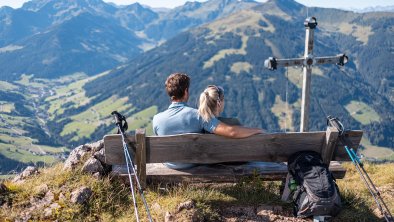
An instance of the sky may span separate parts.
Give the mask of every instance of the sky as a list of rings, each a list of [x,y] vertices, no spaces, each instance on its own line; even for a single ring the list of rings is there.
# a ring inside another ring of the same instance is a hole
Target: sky
[[[309,6],[313,6],[330,8],[351,9],[362,9],[368,7],[383,6],[394,5],[394,0],[295,0],[304,5]],[[177,6],[183,5],[187,0],[103,0],[106,2],[112,2],[118,5],[128,5],[136,2],[156,8],[159,8],[163,7],[168,8],[173,8]],[[30,0],[0,0],[0,7],[6,5],[15,8],[19,8],[24,4],[22,3],[26,2]],[[207,0],[197,0],[202,2]],[[266,1],[264,0],[256,0],[259,1]],[[195,0],[188,0],[191,1]]]

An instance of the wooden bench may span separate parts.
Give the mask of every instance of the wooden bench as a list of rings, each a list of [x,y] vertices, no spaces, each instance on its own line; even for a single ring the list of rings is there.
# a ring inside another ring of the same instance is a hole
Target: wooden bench
[[[328,127],[326,131],[262,134],[242,139],[232,139],[210,134],[187,134],[168,136],[146,136],[143,129],[136,130],[135,135],[127,135],[129,147],[136,150],[134,161],[141,184],[144,188],[147,181],[177,182],[186,180],[198,182],[237,182],[240,178],[257,174],[267,180],[281,180],[286,178],[287,172],[286,162],[289,156],[298,151],[308,150],[319,152],[326,163],[330,163],[330,168],[335,178],[339,179],[345,176],[346,171],[338,161],[350,161],[343,145],[338,140],[338,131],[332,127]],[[122,176],[127,174],[122,144],[120,135],[104,135],[105,157],[106,163],[113,166],[113,174]],[[174,162],[208,164],[184,170],[174,170],[166,167],[162,162]],[[345,136],[352,141],[356,150],[360,143],[363,131],[346,131]],[[278,163],[264,167],[254,167],[249,164],[240,165],[236,164],[214,164],[217,163],[248,162],[251,161],[261,161]]]

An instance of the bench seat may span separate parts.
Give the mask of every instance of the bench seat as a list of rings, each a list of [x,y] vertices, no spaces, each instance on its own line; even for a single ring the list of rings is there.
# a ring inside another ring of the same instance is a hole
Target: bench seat
[[[258,164],[257,166],[246,164],[238,165],[240,164],[218,164],[200,165],[189,169],[177,170],[171,169],[160,163],[148,163],[146,166],[147,181],[154,183],[171,183],[190,182],[194,183],[228,182],[234,183],[239,182],[242,178],[255,176],[257,175],[264,180],[271,180],[276,181],[285,179],[288,172],[286,163],[274,163]],[[331,161],[330,166],[330,170],[336,179],[342,179],[346,173],[346,169],[344,169],[338,161]],[[125,165],[114,165],[111,173],[113,176],[128,177]]]
[[[232,139],[210,134],[186,134],[166,136],[146,136],[144,130],[136,130],[135,135],[127,135],[130,154],[135,152],[134,161],[143,188],[148,181],[175,182],[186,181],[205,182],[237,182],[240,178],[257,174],[267,180],[281,180],[286,178],[287,172],[286,162],[291,155],[299,151],[314,151],[320,153],[324,162],[329,165],[334,177],[338,179],[345,177],[346,170],[336,161],[351,161],[338,137],[338,131],[332,127],[328,127],[326,131],[261,134],[242,139]],[[125,164],[121,135],[105,135],[104,140],[105,157],[106,163],[113,166],[113,174],[120,175],[126,175]],[[174,170],[166,167],[162,162],[196,163],[205,165],[185,170]],[[351,141],[356,152],[362,137],[363,131],[346,131],[343,136]],[[272,162],[274,164],[256,167],[248,165],[223,165],[214,163],[249,162],[256,162]]]

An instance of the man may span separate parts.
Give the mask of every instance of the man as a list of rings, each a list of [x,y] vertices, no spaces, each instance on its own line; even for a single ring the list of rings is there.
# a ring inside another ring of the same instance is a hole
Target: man
[[[216,118],[212,118],[210,121],[206,122],[198,115],[198,110],[190,107],[186,104],[189,98],[189,92],[190,80],[189,76],[183,73],[174,73],[168,77],[165,83],[166,91],[172,102],[168,109],[154,116],[153,121],[153,129],[155,134],[160,136],[165,135],[170,135],[186,133],[200,133],[204,131],[231,138],[245,138],[256,134],[263,133],[262,129],[254,128],[250,128],[239,126],[232,126],[221,122]],[[166,165],[171,168],[179,169],[194,166],[193,164],[167,163]]]

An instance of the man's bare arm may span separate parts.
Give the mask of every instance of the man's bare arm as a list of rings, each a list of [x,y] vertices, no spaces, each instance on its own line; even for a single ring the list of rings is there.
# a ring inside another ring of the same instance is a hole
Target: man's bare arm
[[[214,131],[214,135],[215,134],[231,138],[245,138],[256,134],[260,134],[263,133],[263,130],[258,128],[249,128],[241,126],[236,126],[228,125],[224,123],[220,122]]]

